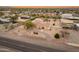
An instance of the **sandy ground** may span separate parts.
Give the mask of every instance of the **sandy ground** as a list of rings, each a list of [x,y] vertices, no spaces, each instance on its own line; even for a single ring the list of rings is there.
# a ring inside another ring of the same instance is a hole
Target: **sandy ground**
[[[13,51],[18,52],[20,51],[10,48],[0,45],[0,52],[15,52]]]
[[[42,30],[34,29],[30,30],[32,29],[28,30],[25,30],[23,26],[20,26],[6,33],[9,33],[4,35],[10,38],[15,38],[13,39],[18,40],[31,43],[43,46],[54,48],[62,50],[71,51],[79,51],[79,49],[71,46],[66,45],[65,42],[69,41],[65,38],[63,39],[64,38],[60,39],[54,39],[54,37],[53,37],[55,33],[58,33],[63,30],[59,27],[59,25],[59,21],[56,22],[58,25],[55,26],[57,27],[54,26],[50,29],[52,30],[48,30],[47,28]],[[34,32],[39,32],[39,34],[37,35],[32,33]],[[42,22],[42,25],[38,24],[41,26],[44,24]],[[51,22],[51,24],[52,24],[52,23]]]

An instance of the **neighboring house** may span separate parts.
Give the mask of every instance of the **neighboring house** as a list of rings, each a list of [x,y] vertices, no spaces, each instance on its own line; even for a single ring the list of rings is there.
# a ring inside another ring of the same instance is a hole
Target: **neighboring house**
[[[61,17],[66,19],[67,18],[73,17],[72,16],[72,14],[62,14]]]
[[[9,23],[10,21],[11,20],[7,19],[0,18],[0,23]]]
[[[74,23],[78,21],[79,19],[79,15],[77,14],[62,14],[61,17],[62,17],[61,22],[61,26],[65,28],[66,27],[70,28],[74,26]]]
[[[64,19],[73,19],[71,20],[79,19],[79,15],[77,14],[63,14],[60,16]]]
[[[30,16],[22,15],[24,16],[19,16],[17,21],[20,22],[18,21],[24,22],[30,19]]]
[[[61,19],[61,23],[67,24],[71,24],[75,22],[73,20],[65,19]]]
[[[74,22],[73,20],[63,19],[61,19],[61,26],[64,28],[71,28],[73,26]]]

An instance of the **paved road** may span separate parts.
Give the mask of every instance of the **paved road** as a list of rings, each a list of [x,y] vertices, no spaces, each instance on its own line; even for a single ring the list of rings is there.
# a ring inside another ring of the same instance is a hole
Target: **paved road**
[[[22,42],[14,40],[8,39],[9,38],[0,37],[0,45],[4,46],[15,49],[19,51],[28,52],[64,52],[64,51],[50,48],[40,46],[28,43],[24,42]],[[12,52],[13,52],[13,51],[12,50]]]

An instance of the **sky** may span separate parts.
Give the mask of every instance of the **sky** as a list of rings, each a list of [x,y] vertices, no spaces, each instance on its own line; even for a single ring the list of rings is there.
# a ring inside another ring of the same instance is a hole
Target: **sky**
[[[79,6],[79,0],[0,0],[0,6]]]

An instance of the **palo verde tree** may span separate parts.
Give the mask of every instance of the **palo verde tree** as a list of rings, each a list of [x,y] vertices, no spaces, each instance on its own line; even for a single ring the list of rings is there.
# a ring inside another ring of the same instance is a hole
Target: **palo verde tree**
[[[25,20],[24,26],[25,30],[26,28],[29,29],[35,27],[35,23],[34,25],[31,20],[27,20],[26,22]]]

